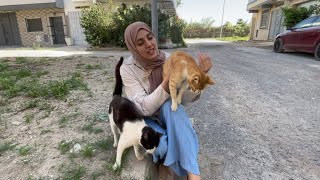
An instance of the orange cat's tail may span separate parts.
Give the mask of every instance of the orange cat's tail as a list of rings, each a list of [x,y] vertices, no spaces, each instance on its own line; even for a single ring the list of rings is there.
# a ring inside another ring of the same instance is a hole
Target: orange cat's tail
[[[122,80],[120,73],[120,68],[123,63],[124,59],[122,56],[116,66],[115,71],[115,76],[116,82],[113,94],[113,96],[117,95],[121,96],[122,94],[123,83]]]

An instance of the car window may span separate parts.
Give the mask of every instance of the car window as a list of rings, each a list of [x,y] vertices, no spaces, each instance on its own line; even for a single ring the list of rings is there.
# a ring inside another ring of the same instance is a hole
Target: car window
[[[312,26],[320,26],[320,15],[312,24]]]
[[[293,27],[295,29],[303,28],[308,27],[310,27],[312,23],[317,17],[312,17],[308,18],[302,21]]]

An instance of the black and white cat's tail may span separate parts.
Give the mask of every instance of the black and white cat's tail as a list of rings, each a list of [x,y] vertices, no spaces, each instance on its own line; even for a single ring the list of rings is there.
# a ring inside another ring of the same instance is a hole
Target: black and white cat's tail
[[[114,90],[113,95],[113,96],[117,95],[121,96],[122,94],[123,83],[122,80],[120,73],[120,68],[123,63],[124,59],[122,56],[116,66],[115,71],[115,77],[116,81]]]

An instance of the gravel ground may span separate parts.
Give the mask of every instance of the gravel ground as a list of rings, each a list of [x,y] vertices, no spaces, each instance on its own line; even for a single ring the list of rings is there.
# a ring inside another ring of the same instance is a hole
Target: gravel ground
[[[313,56],[308,54],[294,53],[275,54],[271,50],[271,44],[210,42],[200,43],[201,40],[196,40],[187,48],[182,50],[188,51],[195,56],[199,50],[208,52],[213,58],[214,66],[210,73],[217,83],[205,91],[198,102],[186,108],[195,123],[195,128],[200,140],[200,153],[199,157],[202,179],[208,180],[219,179],[227,180],[236,179],[255,179],[320,180],[320,85],[319,81],[320,73],[320,62],[314,60]],[[106,164],[115,153],[114,149],[96,150],[92,158],[86,158],[79,154],[75,156],[71,153],[62,154],[58,148],[61,141],[78,142],[83,146],[94,143],[99,138],[106,141],[111,138],[109,127],[105,122],[95,122],[93,128],[102,129],[102,133],[95,134],[84,131],[83,127],[98,115],[105,113],[105,106],[110,99],[113,81],[111,77],[115,60],[121,55],[129,56],[127,52],[112,53],[90,52],[86,58],[61,58],[40,67],[49,72],[43,79],[60,79],[68,76],[67,72],[79,69],[91,91],[91,95],[81,91],[73,91],[65,101],[51,100],[47,102],[53,107],[52,112],[44,120],[40,110],[34,109],[21,110],[19,104],[31,100],[25,97],[8,100],[1,97],[0,136],[0,143],[11,142],[16,144],[16,148],[0,153],[0,179],[54,178],[69,177],[68,169],[76,165],[81,165],[85,167],[85,174],[78,168],[83,179],[113,179],[117,178],[108,169]],[[78,112],[79,116],[64,127],[59,127],[59,123],[63,115],[67,115],[74,112]],[[25,156],[20,154],[19,149],[27,145],[33,149]],[[25,119],[25,114],[35,113],[35,120],[28,124]],[[88,64],[99,65],[101,69],[85,69]],[[19,54],[24,55],[34,54],[34,52],[27,51]],[[115,58],[107,59],[102,57],[115,54]],[[50,54],[55,57],[60,51]],[[17,53],[9,51],[11,57]],[[70,55],[84,55],[79,52]]]
[[[112,146],[113,142],[107,116],[107,106],[111,99],[114,81],[113,76],[114,66],[118,59],[111,57],[98,58],[94,57],[68,57],[66,58],[0,58],[0,69],[5,67],[4,64],[20,69],[25,69],[23,73],[30,69],[32,73],[45,72],[39,77],[31,75],[21,79],[18,83],[28,85],[27,79],[31,78],[38,79],[39,83],[45,85],[52,81],[67,82],[75,87],[79,84],[76,80],[68,81],[73,75],[77,75],[88,88],[88,91],[79,89],[71,90],[64,98],[44,97],[30,97],[29,92],[33,91],[39,93],[38,85],[33,85],[33,89],[20,93],[15,97],[8,97],[6,88],[2,86],[8,72],[0,72],[0,170],[0,180],[27,180],[86,179],[122,179],[111,168],[114,162],[116,151]],[[55,91],[63,93],[64,86],[60,85]]]
[[[213,58],[214,66],[210,73],[217,83],[206,91],[196,106],[191,106],[187,108],[195,122],[195,127],[201,142],[200,164],[203,179],[222,179],[226,180],[237,179],[266,179],[275,180],[279,179],[296,180],[301,179],[320,180],[320,91],[320,62],[315,60],[311,54],[293,53],[276,54],[271,51],[271,46],[264,46],[260,48],[250,47],[243,43],[231,44],[227,43],[207,42],[198,44],[192,44],[189,50],[194,52],[199,50],[208,52]]]

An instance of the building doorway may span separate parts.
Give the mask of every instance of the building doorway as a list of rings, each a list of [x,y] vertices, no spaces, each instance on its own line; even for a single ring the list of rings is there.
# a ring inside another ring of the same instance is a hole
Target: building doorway
[[[52,34],[53,44],[66,44],[65,39],[64,26],[62,17],[61,16],[59,17],[50,17],[50,25]]]

